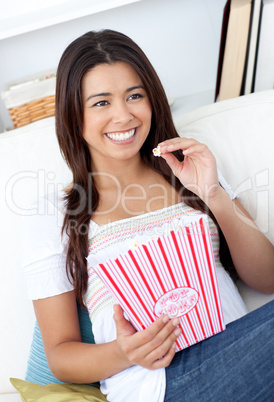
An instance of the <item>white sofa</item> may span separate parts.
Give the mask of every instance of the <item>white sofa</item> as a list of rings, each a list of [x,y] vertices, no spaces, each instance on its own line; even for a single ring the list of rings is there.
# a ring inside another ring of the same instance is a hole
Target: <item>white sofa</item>
[[[54,118],[49,118],[16,130],[0,135],[0,173],[1,195],[0,199],[1,221],[0,243],[1,247],[0,259],[1,279],[0,283],[1,311],[0,374],[0,401],[6,402],[22,400],[8,380],[11,376],[24,379],[35,319],[31,302],[27,300],[23,277],[20,267],[21,222],[24,209],[36,195],[51,192],[58,187],[67,184],[70,180],[71,176],[59,152],[54,131]],[[175,122],[181,135],[192,136],[208,144],[216,155],[219,167],[226,179],[239,196],[240,200],[256,221],[258,226],[274,244],[274,92],[271,90],[234,99],[203,107],[186,114],[182,114]],[[240,282],[239,288],[250,311],[274,298],[274,295],[265,295],[252,290]],[[175,101],[174,108],[177,116],[181,114]]]

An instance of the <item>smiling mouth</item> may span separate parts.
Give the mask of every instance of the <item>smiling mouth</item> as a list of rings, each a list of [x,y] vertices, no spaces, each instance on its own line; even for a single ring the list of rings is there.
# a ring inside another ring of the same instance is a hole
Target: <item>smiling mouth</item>
[[[128,140],[134,136],[136,132],[136,128],[133,129],[125,132],[107,133],[106,132],[106,136],[112,140],[117,141],[124,141]]]

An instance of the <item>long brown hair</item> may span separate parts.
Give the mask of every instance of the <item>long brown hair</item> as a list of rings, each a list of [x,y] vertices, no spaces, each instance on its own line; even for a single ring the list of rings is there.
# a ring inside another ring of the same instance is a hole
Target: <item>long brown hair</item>
[[[68,276],[72,278],[77,299],[83,306],[83,297],[87,289],[88,277],[86,263],[89,245],[88,234],[89,222],[99,203],[99,195],[91,173],[91,156],[86,142],[83,137],[83,124],[82,81],[85,74],[99,64],[107,63],[124,62],[131,66],[141,78],[152,107],[152,115],[151,128],[148,136],[140,151],[142,159],[152,168],[159,173],[182,194],[182,198],[187,205],[207,213],[216,221],[204,203],[196,195],[184,188],[178,179],[174,177],[170,169],[162,158],[155,158],[152,153],[152,149],[161,141],[179,136],[174,126],[170,109],[166,95],[158,76],[150,62],[144,53],[135,42],[125,35],[111,30],[104,30],[97,32],[89,32],[73,41],[65,50],[60,60],[57,72],[56,97],[56,131],[59,144],[63,156],[72,172],[73,178],[72,186],[68,189],[65,197],[66,203],[66,211],[63,224],[62,232],[68,234],[67,255],[66,265]],[[175,153],[179,160],[183,160],[182,152]],[[224,239],[221,233],[221,245]]]

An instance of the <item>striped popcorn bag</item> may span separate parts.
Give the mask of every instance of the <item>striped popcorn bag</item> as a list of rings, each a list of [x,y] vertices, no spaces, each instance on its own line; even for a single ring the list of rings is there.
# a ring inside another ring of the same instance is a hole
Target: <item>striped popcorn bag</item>
[[[131,322],[137,330],[143,330],[159,317],[166,314],[171,318],[178,317],[180,321],[179,325],[183,331],[177,340],[176,351],[186,348],[225,329],[216,275],[216,271],[207,219],[204,214],[192,219],[187,225],[160,237],[149,241],[139,246],[103,263],[97,264],[93,269],[120,304]]]

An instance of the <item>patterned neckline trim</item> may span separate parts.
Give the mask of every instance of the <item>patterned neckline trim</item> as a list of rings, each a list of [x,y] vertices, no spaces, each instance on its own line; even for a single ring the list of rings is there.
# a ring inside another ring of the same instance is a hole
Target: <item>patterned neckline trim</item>
[[[176,210],[182,208],[186,208],[190,210],[193,210],[193,208],[188,206],[182,201],[182,202],[170,205],[171,206],[166,207],[153,211],[148,212],[134,216],[114,221],[109,222],[101,225],[98,224],[92,220],[91,221],[91,225],[98,230],[102,230],[106,227],[121,225],[127,224],[129,222],[141,220],[155,215],[160,214],[160,215],[168,211]]]

